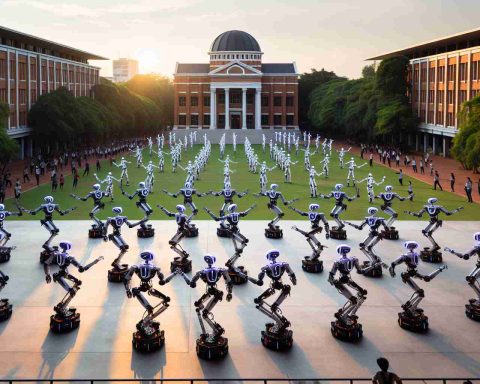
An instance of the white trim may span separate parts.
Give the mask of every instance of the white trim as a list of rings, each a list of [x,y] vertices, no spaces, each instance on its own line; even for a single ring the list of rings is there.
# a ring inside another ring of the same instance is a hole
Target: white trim
[[[214,76],[218,75],[218,71],[219,72],[234,66],[238,66],[245,70],[245,69],[249,70],[253,72],[253,74],[242,74],[242,76],[248,75],[249,76],[258,75],[262,76],[262,72],[240,61],[236,59],[235,59],[209,72],[209,76]],[[231,74],[232,77],[236,74]],[[220,74],[224,76],[226,75],[224,74]]]
[[[213,89],[223,89],[242,88],[248,88],[261,89],[261,82],[211,82],[210,84],[210,88]]]

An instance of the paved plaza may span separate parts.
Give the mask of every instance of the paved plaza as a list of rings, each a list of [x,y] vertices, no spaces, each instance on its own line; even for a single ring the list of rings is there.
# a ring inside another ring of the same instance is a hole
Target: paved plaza
[[[464,280],[477,260],[463,261],[448,253],[445,258],[449,268],[430,283],[418,282],[427,294],[422,306],[430,319],[430,331],[424,335],[410,333],[396,325],[401,303],[410,298],[411,290],[403,284],[399,276],[404,266],[397,267],[397,277],[393,280],[387,273],[382,279],[370,279],[356,274],[352,277],[368,291],[368,299],[358,313],[364,328],[364,338],[358,345],[341,342],[333,338],[330,332],[330,323],[334,313],[345,300],[327,281],[327,274],[336,255],[335,248],[339,241],[329,240],[323,255],[326,271],[319,275],[303,273],[300,259],[311,251],[304,238],[290,229],[291,225],[308,228],[307,221],[281,222],[286,236],[281,240],[269,240],[262,235],[266,221],[245,221],[239,226],[250,241],[240,260],[253,275],[265,264],[264,251],[276,247],[282,252],[281,259],[290,263],[298,278],[298,283],[282,307],[285,316],[291,321],[294,334],[294,346],[288,353],[278,353],[265,349],[260,342],[260,333],[267,319],[255,307],[253,300],[267,286],[259,287],[252,284],[234,287],[233,300],[229,303],[223,301],[214,309],[215,319],[225,328],[230,347],[229,356],[220,362],[206,362],[198,359],[195,352],[195,340],[201,332],[192,303],[203,293],[203,282],[191,290],[179,276],[160,290],[172,298],[170,307],[159,319],[166,334],[165,348],[156,354],[144,355],[132,351],[131,341],[132,333],[143,312],[136,299],[127,300],[123,285],[107,283],[107,271],[117,252],[113,244],[97,240],[87,240],[88,221],[59,221],[60,234],[56,240],[67,239],[74,243],[73,253],[82,263],[104,254],[105,260],[82,275],[71,269],[84,282],[72,304],[81,314],[82,321],[79,329],[67,335],[56,335],[49,332],[49,318],[55,305],[65,294],[58,284],[46,285],[42,266],[38,262],[39,250],[49,233],[36,221],[23,222],[8,222],[6,226],[13,235],[10,245],[16,245],[11,261],[0,267],[11,279],[0,296],[10,298],[15,311],[9,321],[0,324],[0,378],[112,379],[117,378],[225,378],[271,377],[288,378],[342,377],[369,377],[376,369],[375,359],[381,355],[390,359],[393,369],[402,377],[480,376],[480,325],[464,316],[464,304],[474,295]],[[154,239],[136,239],[136,230],[123,230],[130,249],[124,260],[129,263],[139,263],[139,250],[150,248],[156,253],[156,262],[166,273],[173,255],[167,242],[176,229],[175,222],[152,222],[157,231]],[[230,239],[217,238],[214,221],[199,221],[200,235],[197,239],[186,239],[182,244],[192,255],[194,271],[204,267],[203,256],[207,252],[217,256],[219,266],[234,252]],[[447,245],[461,251],[471,249],[473,233],[480,229],[479,222],[444,222],[444,226],[437,231],[436,238],[443,247]],[[403,240],[418,240],[422,246],[429,242],[421,236],[424,221],[397,222],[401,237],[399,241],[382,241],[377,247],[378,252],[388,264],[403,251]],[[353,254],[364,260],[357,246],[367,233],[348,228],[348,243],[354,247]],[[431,271],[435,266],[422,262],[420,271]]]

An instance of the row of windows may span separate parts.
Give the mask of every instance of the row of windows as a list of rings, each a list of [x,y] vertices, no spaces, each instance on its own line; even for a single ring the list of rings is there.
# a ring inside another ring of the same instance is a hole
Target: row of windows
[[[245,60],[259,60],[261,59],[261,55],[257,54],[215,54],[211,55],[211,60],[230,60],[234,59]]]
[[[475,81],[480,80],[480,61],[471,61],[471,80]],[[468,63],[460,63],[458,69],[459,67],[459,81],[464,82],[468,80]],[[447,66],[447,81],[456,81],[456,64],[452,64]],[[444,82],[445,78],[445,66],[439,66],[437,72],[438,82]],[[435,68],[430,68],[428,75],[428,81],[432,83],[435,82]],[[417,84],[419,80],[419,72],[418,68],[414,68],[414,80]],[[427,75],[426,68],[421,68],[421,76],[422,82],[426,79]]]
[[[451,105],[455,104],[456,91],[452,90],[447,90],[447,104]],[[467,90],[460,90],[458,96],[459,105],[467,101]],[[443,104],[444,102],[445,91],[439,89],[437,92],[437,101],[436,99],[437,104]],[[428,90],[428,104],[434,104],[435,102],[434,95],[435,97],[435,90]],[[421,89],[420,96],[420,103],[426,103],[426,91]],[[479,91],[477,90],[471,90],[471,98],[475,97]],[[417,96],[415,93],[412,101],[417,102]]]
[[[242,94],[234,93],[229,95],[229,104],[242,104]],[[282,107],[282,96],[273,96],[273,106],[278,107]],[[294,96],[287,96],[285,99],[285,105],[288,107],[294,107]],[[190,106],[195,107],[199,105],[199,96],[190,96]],[[268,107],[270,98],[266,95],[262,95],[261,100],[261,105],[264,107]],[[187,106],[187,100],[186,96],[179,96],[178,105],[183,107]],[[203,96],[203,106],[208,107],[210,106],[210,96]],[[219,94],[218,99],[218,103],[221,105],[225,104],[225,94]],[[254,94],[247,94],[247,104],[253,104],[254,100]]]
[[[190,126],[199,126],[199,115],[190,115]],[[178,115],[178,124],[181,126],[187,126],[187,115]],[[254,122],[253,115],[250,114],[246,116],[246,120],[247,128],[253,128]],[[218,120],[217,124],[219,128],[225,128],[225,115],[218,115]],[[282,125],[282,115],[273,115],[273,124],[277,126]],[[290,126],[294,124],[294,115],[286,115],[286,125]],[[269,115],[261,115],[261,125],[269,125]],[[203,117],[203,126],[210,126],[210,115],[206,114]]]

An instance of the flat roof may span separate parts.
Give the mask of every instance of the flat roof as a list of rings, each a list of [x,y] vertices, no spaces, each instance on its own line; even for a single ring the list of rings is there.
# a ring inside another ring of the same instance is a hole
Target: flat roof
[[[402,49],[389,52],[373,57],[366,59],[367,60],[382,60],[399,56],[406,56],[411,58],[428,56],[430,55],[452,51],[480,45],[480,29],[476,29],[464,32],[425,42]]]
[[[108,58],[104,57],[91,53],[71,47],[38,37],[4,27],[0,25],[0,37],[8,39],[16,40],[26,44],[48,49],[54,52],[56,51],[78,57],[83,59],[100,60],[109,60]]]

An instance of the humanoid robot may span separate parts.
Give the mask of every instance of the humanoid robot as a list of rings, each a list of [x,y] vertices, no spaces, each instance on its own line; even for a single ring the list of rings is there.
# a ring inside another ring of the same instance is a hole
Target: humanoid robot
[[[351,149],[351,147],[350,147],[346,150],[342,147],[338,152],[340,168],[343,169],[344,167],[344,158],[345,154],[349,152]]]
[[[111,210],[116,216],[107,218],[104,227],[104,241],[111,241],[118,248],[120,252],[116,259],[110,264],[113,268],[108,271],[108,280],[111,282],[115,282],[119,283],[123,281],[128,271],[128,264],[121,264],[121,261],[124,255],[128,250],[129,246],[122,237],[121,229],[124,224],[127,224],[130,229],[141,224],[143,220],[136,223],[131,223],[126,216],[122,216],[123,210],[121,207],[115,207]],[[112,233],[108,235],[108,229],[110,225],[112,228]]]
[[[11,247],[5,246],[11,237],[11,233],[8,232],[4,227],[4,222],[7,217],[12,216],[22,216],[22,211],[19,207],[19,212],[14,212],[6,211],[4,204],[0,204],[0,263],[3,263],[9,261],[11,257],[11,250],[16,247]]]
[[[226,284],[227,293],[226,298],[227,302],[231,301],[233,286],[227,269],[215,267],[216,257],[212,255],[207,255],[203,257],[208,266],[196,272],[191,280],[183,271],[178,271],[190,287],[195,288],[198,280],[202,280],[206,285],[206,292],[194,303],[202,332],[196,343],[196,352],[199,357],[206,360],[215,360],[225,357],[228,353],[228,339],[222,336],[225,331],[223,327],[215,321],[212,311],[216,304],[223,300],[224,292],[217,288],[217,283],[223,278]],[[209,334],[205,327],[205,321],[211,329]]]
[[[283,163],[284,174],[284,178],[286,183],[291,183],[291,165],[294,165],[298,163],[299,162],[292,161],[290,156],[289,153]]]
[[[56,235],[57,237],[59,230],[53,222],[53,213],[58,212],[62,216],[63,216],[75,210],[78,207],[73,207],[64,211],[60,209],[59,205],[54,203],[54,198],[51,196],[47,196],[43,198],[45,202],[35,209],[29,210],[22,208],[22,211],[31,215],[35,215],[39,212],[43,210],[44,218],[40,220],[41,225],[45,227],[50,233],[50,237],[44,243],[42,246],[43,250],[40,254],[40,262],[42,263],[54,252],[54,248],[50,246],[51,242]]]
[[[264,160],[260,166],[259,178],[260,188],[261,192],[265,192],[268,179],[267,177],[267,173],[272,171],[276,169],[278,167],[273,167],[269,168]]]
[[[311,231],[304,231],[295,226],[292,226],[293,229],[306,237],[307,242],[312,249],[312,254],[309,256],[305,256],[302,262],[302,269],[307,272],[314,273],[319,273],[323,271],[323,261],[319,259],[321,253],[326,247],[317,239],[316,235],[321,233],[323,229],[319,222],[322,222],[324,226],[326,239],[329,239],[329,225],[324,214],[317,210],[321,207],[317,204],[313,203],[309,205],[309,212],[304,212],[290,205],[289,208],[302,216],[307,217],[311,224]]]
[[[6,298],[0,298],[0,322],[4,321],[10,318],[12,314],[12,304],[10,304],[8,299]],[[0,292],[7,284],[8,279],[10,278],[1,271],[0,272]]]
[[[243,266],[236,267],[235,264],[241,256],[243,250],[249,241],[240,231],[238,226],[241,218],[247,216],[251,210],[255,208],[255,204],[246,210],[241,212],[237,212],[237,204],[232,204],[227,207],[228,212],[226,215],[220,216],[216,216],[212,211],[205,207],[205,211],[216,221],[226,222],[227,223],[225,227],[230,233],[234,247],[234,253],[225,264],[228,269],[231,280],[235,284],[242,284],[247,282],[245,278],[237,273],[237,269],[246,275],[246,271]]]
[[[380,209],[391,217],[386,222],[388,229],[382,230],[382,234],[385,239],[394,240],[398,240],[399,236],[398,231],[392,226],[394,222],[398,216],[397,212],[392,208],[393,201],[395,198],[401,201],[405,201],[407,199],[412,200],[414,195],[413,194],[408,197],[400,197],[397,193],[393,192],[393,187],[388,184],[385,188],[385,192],[382,192],[378,195],[374,197],[383,199],[383,205],[381,205]]]
[[[113,176],[112,172],[108,172],[106,178],[102,180],[98,177],[96,173],[94,175],[98,183],[107,185],[105,191],[106,193],[110,198],[112,202],[114,199],[114,195],[113,182],[116,181],[120,183],[122,180],[122,178],[118,179]]]
[[[322,164],[322,171],[321,175],[324,175],[327,179],[329,175],[329,165],[330,159],[328,154],[327,153],[322,161],[320,161],[320,164]]]
[[[317,197],[318,190],[317,189],[317,184],[315,178],[317,176],[321,176],[322,174],[323,173],[319,173],[314,169],[316,168],[312,165],[308,171],[309,171],[309,183],[310,195],[312,198]]]
[[[149,217],[153,212],[152,208],[150,206],[147,201],[147,198],[150,192],[146,186],[146,182],[139,182],[137,190],[132,194],[128,194],[123,188],[124,185],[120,184],[122,195],[127,196],[131,200],[137,196],[138,196],[138,200],[135,205],[144,212],[144,218],[137,231],[137,236],[141,238],[149,238],[154,236],[154,229],[151,224],[147,224]]]
[[[361,165],[357,165],[355,162],[355,161],[354,157],[351,157],[350,161],[347,162],[348,166],[347,181],[347,186],[350,186],[350,181],[352,178],[353,186],[357,185],[356,184],[355,173],[355,169],[358,168],[360,168],[366,165],[367,164],[365,161],[365,163]]]
[[[101,256],[85,266],[81,265],[75,258],[68,253],[72,247],[72,243],[68,241],[62,241],[58,244],[60,249],[50,254],[49,258],[44,262],[44,271],[47,284],[49,284],[52,280],[60,285],[67,293],[63,298],[54,308],[55,313],[50,318],[50,329],[56,333],[65,333],[79,327],[80,321],[80,315],[75,308],[68,306],[80,288],[82,282],[74,276],[70,274],[68,268],[72,265],[77,268],[81,274],[86,271],[103,259],[103,256]],[[59,270],[51,275],[50,267],[52,264],[57,265]],[[71,286],[67,281],[73,282]]]
[[[120,163],[120,164],[113,162],[113,166],[114,165],[117,167],[121,168],[121,173],[120,180],[124,181],[123,180],[125,179],[127,187],[129,184],[128,168],[128,164],[131,164],[132,163],[128,161],[123,157],[122,156]]]
[[[159,284],[163,286],[169,282],[177,274],[175,272],[165,278],[159,267],[155,266],[153,262],[154,256],[153,252],[149,250],[141,251],[140,258],[144,261],[140,264],[131,266],[126,276],[124,281],[127,297],[130,298],[135,297],[140,303],[145,310],[142,320],[136,324],[137,331],[133,333],[132,340],[132,344],[135,349],[144,352],[153,352],[161,348],[164,344],[165,339],[163,330],[160,330],[160,323],[154,320],[169,307],[170,298],[153,287],[152,280],[157,276],[159,280]],[[161,300],[153,307],[144,295],[145,293]],[[135,274],[140,280],[140,286],[132,288],[131,280]]]
[[[477,298],[473,298],[469,300],[469,303],[465,305],[466,309],[465,312],[467,317],[473,320],[480,321],[480,285],[478,281],[480,274],[480,232],[476,232],[473,236],[475,243],[472,249],[466,253],[461,253],[447,247],[446,246],[444,250],[453,254],[467,261],[470,257],[477,256],[477,261],[475,267],[471,272],[466,278],[467,283],[473,290],[477,296]]]
[[[379,231],[380,225],[387,229],[385,218],[377,217],[378,209],[374,207],[367,208],[368,216],[358,225],[345,221],[345,223],[361,231],[367,224],[369,226],[370,230],[366,239],[359,244],[360,250],[364,253],[368,260],[363,262],[362,269],[362,274],[371,277],[378,277],[382,276],[382,268],[387,269],[388,267],[374,251],[373,248],[377,245],[379,241],[383,239],[383,235]]]
[[[264,196],[269,198],[269,202],[266,206],[275,213],[276,213],[276,217],[269,222],[268,226],[265,230],[265,237],[273,239],[279,239],[283,237],[283,231],[277,224],[283,215],[284,217],[284,213],[278,206],[278,198],[285,204],[283,205],[288,205],[299,199],[295,199],[287,201],[284,197],[282,193],[277,190],[278,186],[277,184],[271,184],[270,189],[265,192],[260,192],[254,195],[256,197]]]
[[[209,194],[209,192],[204,193],[200,193],[195,190],[190,182],[186,182],[183,188],[182,188],[176,193],[171,193],[165,190],[163,190],[163,192],[172,197],[177,198],[179,194],[183,195],[184,199],[183,205],[185,206],[189,206],[196,215],[198,211],[198,210],[193,202],[193,196],[195,195],[199,197],[201,197],[205,196]]]
[[[234,189],[231,188],[231,184],[227,182],[222,190],[218,192],[210,192],[211,195],[216,196],[223,196],[224,202],[220,210],[219,215],[221,217],[225,216],[225,209],[230,205],[234,203],[233,200],[234,196],[238,196],[240,198],[248,194],[248,190],[239,193]],[[217,230],[217,236],[222,237],[231,237],[231,232],[226,223],[225,225],[225,220],[220,220],[220,224]]]
[[[167,216],[175,218],[178,227],[176,233],[169,241],[170,248],[179,255],[171,262],[171,270],[172,272],[179,268],[186,273],[190,272],[192,268],[192,263],[187,252],[183,248],[180,244],[181,240],[191,231],[195,230],[194,224],[189,224],[195,214],[193,211],[188,217],[185,213],[185,206],[180,204],[176,206],[177,212],[175,213],[169,211],[164,207],[160,205],[157,205]]]
[[[419,262],[419,256],[416,250],[419,246],[417,242],[413,241],[408,241],[404,243],[404,247],[408,252],[397,258],[391,265],[389,269],[391,276],[395,278],[395,267],[400,264],[405,263],[407,270],[401,274],[402,281],[410,287],[414,292],[409,300],[402,305],[403,312],[398,313],[398,322],[401,328],[416,332],[426,332],[428,329],[428,318],[424,313],[423,309],[417,307],[425,295],[423,290],[414,282],[413,278],[415,278],[428,282],[437,276],[441,272],[447,268],[445,264],[427,275],[420,274],[417,270]]]
[[[423,261],[436,263],[442,261],[442,255],[439,251],[441,248],[431,235],[442,225],[443,221],[438,219],[438,216],[442,213],[449,216],[463,209],[463,207],[459,207],[451,211],[449,211],[442,206],[436,204],[438,200],[437,198],[429,198],[426,205],[418,212],[404,211],[406,213],[413,216],[421,218],[425,212],[429,215],[429,224],[422,230],[422,234],[432,243],[431,247],[426,247],[420,252],[420,256]]]
[[[330,237],[333,239],[345,240],[347,237],[346,231],[344,230],[345,224],[339,219],[339,215],[346,210],[347,206],[344,202],[345,198],[348,202],[355,200],[358,196],[358,188],[357,191],[357,196],[350,197],[346,193],[342,191],[343,185],[341,184],[336,184],[333,191],[326,195],[321,194],[320,197],[325,199],[329,199],[333,197],[335,200],[335,207],[331,210],[330,215],[335,221],[337,224],[337,226],[333,226],[330,230]]]
[[[367,291],[354,282],[351,277],[350,272],[355,268],[359,274],[363,272],[359,265],[358,259],[347,255],[351,252],[351,247],[345,244],[340,244],[336,250],[340,258],[334,262],[333,266],[329,274],[328,282],[334,286],[347,300],[344,306],[338,310],[335,314],[336,321],[331,321],[331,331],[333,336],[339,339],[347,341],[355,341],[360,339],[363,335],[362,325],[358,321],[357,311],[366,299]],[[335,279],[336,272],[339,272],[339,278]],[[352,292],[349,287],[356,291],[356,293]]]
[[[94,222],[91,229],[89,231],[89,238],[103,238],[103,231],[104,223],[95,215],[106,206],[102,201],[103,197],[108,197],[108,194],[100,189],[100,184],[93,184],[93,190],[86,195],[85,197],[81,197],[74,194],[69,195],[77,200],[86,201],[90,198],[92,198],[94,205],[93,209],[90,211],[89,216]]]
[[[382,184],[385,179],[385,175],[380,181],[376,182],[373,176],[370,172],[367,177],[359,181],[358,184],[365,182],[366,182],[367,195],[369,200],[369,203],[372,203],[375,197],[374,188],[374,186],[378,186]]]

